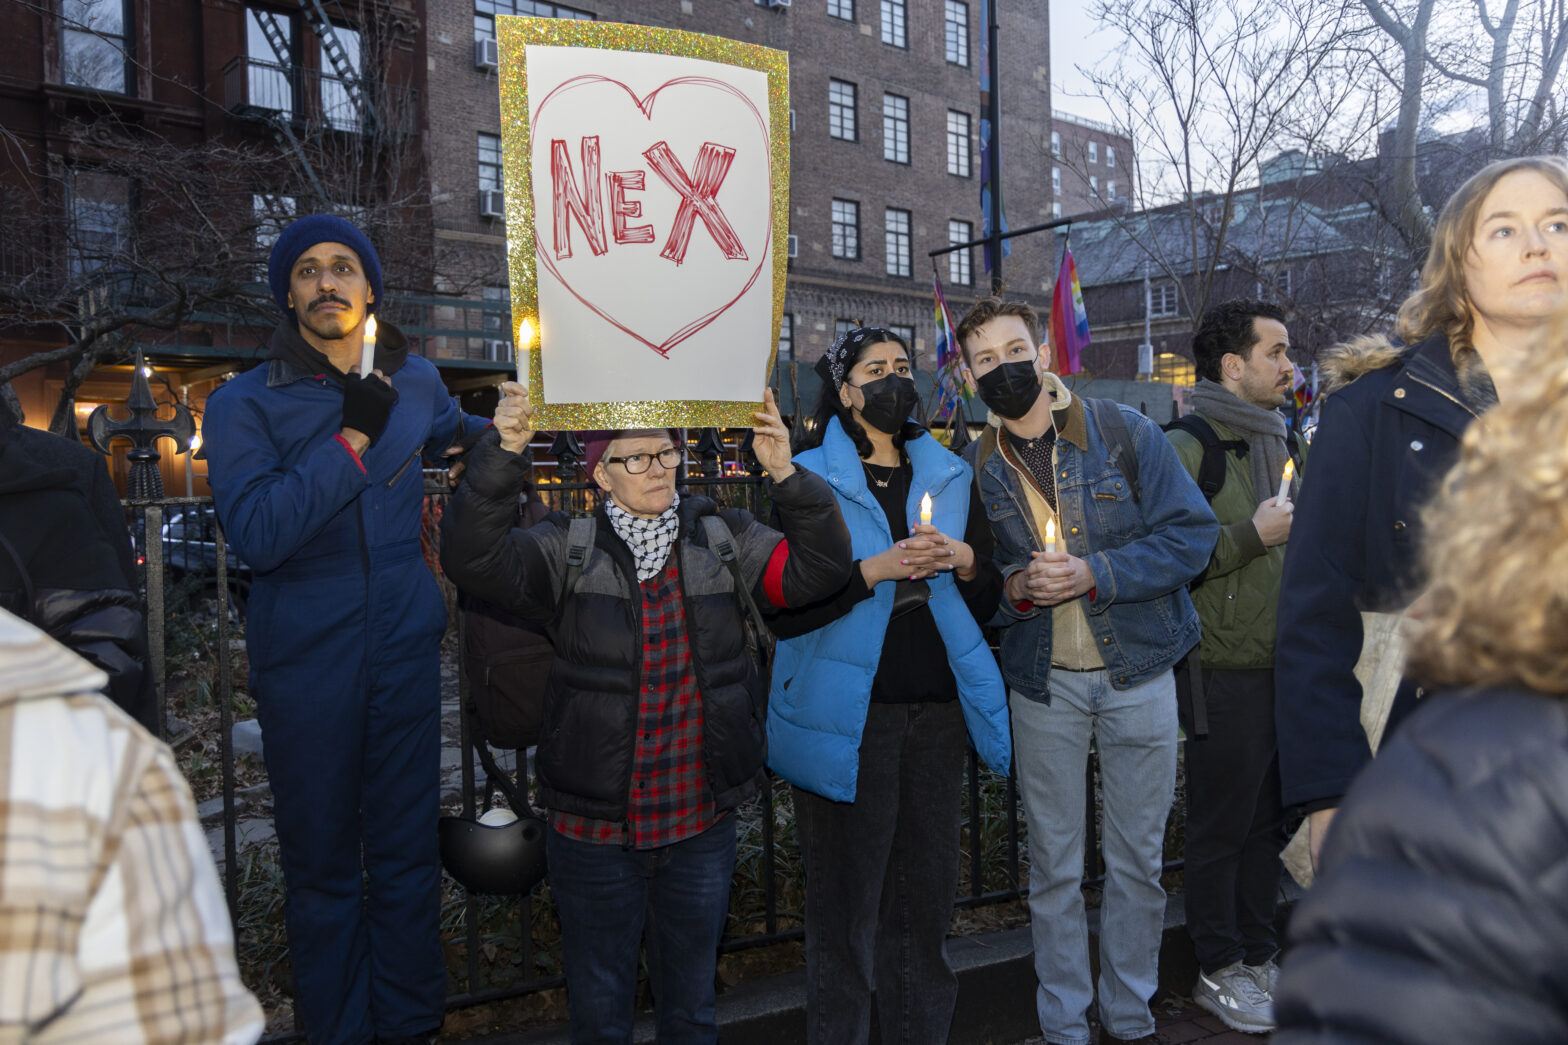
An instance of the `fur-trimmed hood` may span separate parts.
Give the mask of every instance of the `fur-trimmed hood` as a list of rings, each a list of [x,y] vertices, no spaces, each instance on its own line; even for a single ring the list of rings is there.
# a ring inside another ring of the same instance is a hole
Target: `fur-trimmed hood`
[[[1477,351],[1469,346],[1451,353],[1446,337],[1438,335],[1414,345],[1395,344],[1383,335],[1364,335],[1330,348],[1320,362],[1323,396],[1338,391],[1366,374],[1398,364],[1414,356],[1425,355],[1433,362],[1445,356],[1451,366],[1460,396],[1477,415],[1496,403],[1496,392],[1491,377]]]
[[[1361,336],[1329,348],[1320,362],[1322,393],[1326,395],[1338,390],[1367,373],[1394,365],[1404,356],[1409,346],[1394,345],[1386,336],[1373,334]]]

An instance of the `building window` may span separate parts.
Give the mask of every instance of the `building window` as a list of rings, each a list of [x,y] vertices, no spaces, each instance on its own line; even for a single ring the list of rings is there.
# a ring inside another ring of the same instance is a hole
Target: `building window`
[[[830,78],[829,91],[829,128],[831,137],[851,141],[858,141],[856,113],[856,85],[852,83]]]
[[[1089,178],[1090,194],[1095,197],[1099,197],[1099,186],[1097,176],[1091,175]]]
[[[495,39],[495,15],[515,15],[582,20],[593,20],[595,16],[589,12],[558,4],[531,0],[475,0],[475,11],[474,22],[476,39]]]
[[[827,11],[830,16],[850,21],[854,21],[854,0],[827,0]]]
[[[831,208],[832,228],[832,257],[850,260],[859,260],[860,255],[859,238],[859,206],[857,202],[839,199],[833,199]]]
[[[328,125],[336,130],[355,131],[360,130],[360,114],[344,81],[332,64],[323,40],[320,50],[322,116]],[[362,69],[361,50],[361,35],[358,30],[334,25],[333,31],[342,47],[350,70],[357,80]]]
[[[906,164],[910,163],[909,124],[909,102],[907,98],[892,94],[884,94],[883,105],[883,154],[885,160]]]
[[[835,319],[835,341],[851,332],[857,328],[859,324],[854,321],[846,319]]]
[[[295,197],[256,193],[253,197],[253,216],[256,222],[255,243],[259,254],[268,256],[281,231],[292,223],[298,210]]]
[[[901,339],[911,356],[912,362],[915,352],[915,329],[910,326],[889,324],[886,329],[897,337]]]
[[[1053,202],[1052,207],[1052,217],[1058,219],[1063,216],[1062,206],[1060,202]]]
[[[295,111],[294,89],[296,58],[296,23],[293,17],[252,7],[246,11],[247,102],[251,108],[290,113]],[[270,39],[268,30],[275,30]]]
[[[886,255],[885,270],[887,275],[907,278],[912,275],[911,211],[889,208],[885,212],[885,243]]]
[[[1192,360],[1175,353],[1167,352],[1159,352],[1155,360],[1151,380],[1181,387],[1193,387],[1196,382],[1195,366]]]
[[[1114,146],[1107,145],[1106,152],[1106,166],[1114,168],[1116,164],[1116,159]]]
[[[1178,290],[1174,281],[1164,280],[1151,284],[1150,292],[1149,315],[1154,318],[1175,316],[1179,314]]]
[[[949,174],[965,177],[971,176],[972,153],[971,136],[971,120],[967,113],[949,110],[947,114],[947,170]]]
[[[482,190],[503,190],[502,169],[502,149],[500,136],[481,132],[477,134],[478,144],[478,187]]]
[[[948,253],[950,282],[960,285],[969,285],[973,284],[972,248],[966,248]],[[951,219],[948,224],[948,244],[952,245],[968,243],[974,238],[972,222]]]
[[[793,361],[793,314],[787,312],[782,314],[778,340],[777,355],[777,363],[782,364]]]
[[[906,0],[881,0],[881,39],[883,43],[900,48],[907,48],[907,7]]]
[[[1266,278],[1258,280],[1256,284],[1255,297],[1264,300],[1288,300],[1292,291],[1292,270],[1287,267],[1263,274]]]
[[[969,4],[956,0],[945,0],[945,56],[947,62],[964,67],[969,66]]]
[[[1060,168],[1053,166],[1051,170],[1051,181],[1053,193],[1061,193],[1061,179]]]
[[[1098,143],[1094,141],[1088,141],[1087,148],[1088,162],[1093,163],[1098,162]]]
[[[1116,184],[1114,180],[1108,180],[1106,184],[1106,198],[1113,200],[1116,198]]]
[[[1051,135],[1051,153],[1053,157],[1060,157],[1062,153],[1061,148],[1061,137],[1059,132],[1053,131]]]
[[[132,211],[132,187],[130,179],[93,170],[72,170],[69,176],[69,222],[67,246],[71,275],[76,278],[91,273],[117,269],[130,244]]]
[[[483,335],[483,358],[490,362],[515,363],[511,337],[510,308],[504,311],[485,309],[480,312],[480,324]],[[507,286],[483,286],[481,290],[482,301],[505,304],[510,302],[510,292]]]
[[[62,79],[65,84],[118,94],[130,94],[130,50],[127,26],[129,22],[127,0],[63,0],[61,7],[62,43]]]

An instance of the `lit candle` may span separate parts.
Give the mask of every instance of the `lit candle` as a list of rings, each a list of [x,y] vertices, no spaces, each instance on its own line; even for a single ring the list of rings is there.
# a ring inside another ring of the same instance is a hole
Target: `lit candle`
[[[374,369],[373,363],[377,324],[375,316],[371,315],[365,320],[360,365],[361,376],[368,377]]]
[[[519,384],[527,385],[525,354],[532,342],[534,334],[532,322],[526,318],[521,321],[518,330],[518,341],[515,354],[517,374],[516,379]]]
[[[1056,526],[1054,518],[1048,519],[1045,534],[1045,549],[1047,553],[1054,553],[1057,551],[1056,530]]]
[[[928,492],[923,495],[920,510],[920,520],[922,525],[930,525],[932,517],[932,502]]]
[[[1283,507],[1287,499],[1292,478],[1294,474],[1294,460],[1287,460],[1283,473],[1281,485],[1275,501],[1275,507]]]

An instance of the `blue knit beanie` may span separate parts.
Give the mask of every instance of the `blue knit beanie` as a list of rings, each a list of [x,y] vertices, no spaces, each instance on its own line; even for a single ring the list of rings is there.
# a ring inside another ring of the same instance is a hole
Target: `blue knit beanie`
[[[301,255],[317,244],[325,242],[341,243],[351,248],[358,256],[375,299],[367,311],[374,312],[383,295],[383,273],[377,252],[365,234],[348,221],[334,215],[314,214],[296,220],[279,235],[272,249],[268,267],[269,284],[275,301],[285,315],[295,314],[288,304],[292,267]]]

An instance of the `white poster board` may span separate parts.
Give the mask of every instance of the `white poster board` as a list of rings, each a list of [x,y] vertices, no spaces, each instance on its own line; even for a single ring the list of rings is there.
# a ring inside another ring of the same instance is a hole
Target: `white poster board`
[[[514,330],[526,319],[539,336],[531,345],[518,338],[519,360],[542,428],[750,425],[773,364],[783,299],[787,225],[787,70],[782,52],[690,33],[599,23],[502,17],[499,21],[509,261],[512,275]]]

